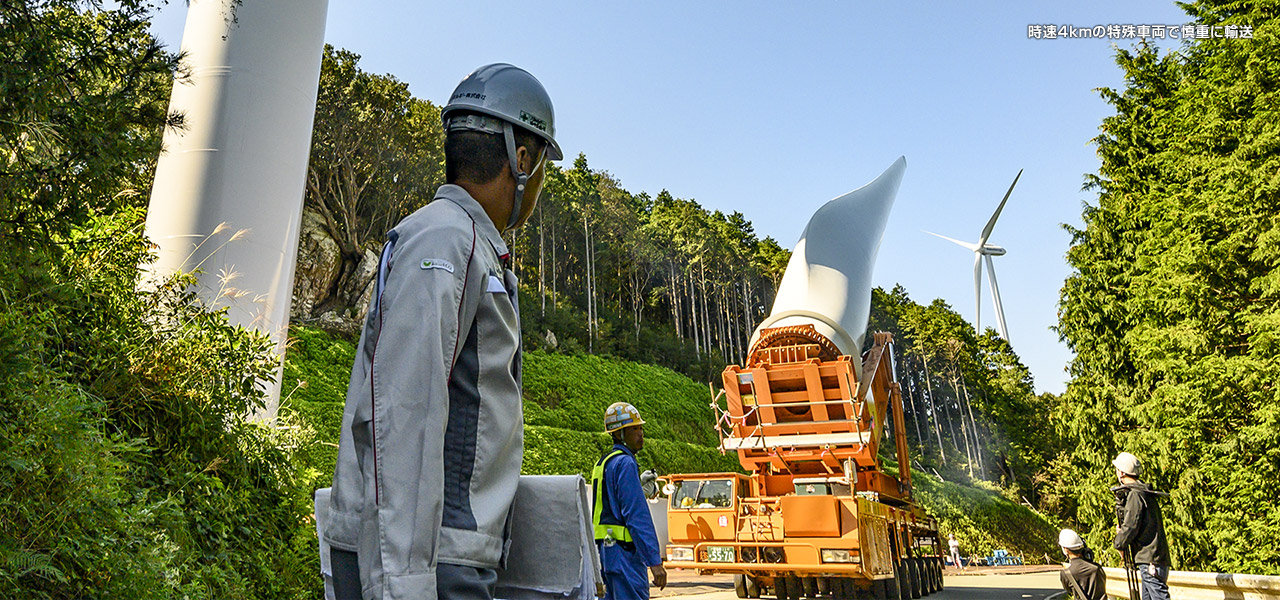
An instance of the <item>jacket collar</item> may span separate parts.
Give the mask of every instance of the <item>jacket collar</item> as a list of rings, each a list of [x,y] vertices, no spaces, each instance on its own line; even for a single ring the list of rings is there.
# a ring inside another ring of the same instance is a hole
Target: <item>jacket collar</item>
[[[444,184],[438,188],[435,199],[444,199],[452,202],[467,212],[476,225],[478,231],[493,248],[500,258],[504,260],[509,256],[509,251],[500,233],[496,228],[482,206],[462,187],[452,184]]]
[[[621,450],[634,458],[636,454],[632,450],[623,444],[616,443],[612,446],[614,450]]]

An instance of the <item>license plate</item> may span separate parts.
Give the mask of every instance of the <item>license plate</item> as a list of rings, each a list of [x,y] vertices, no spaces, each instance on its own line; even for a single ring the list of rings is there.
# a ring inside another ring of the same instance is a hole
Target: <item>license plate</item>
[[[715,546],[711,546],[707,548],[708,552],[708,562],[735,562],[735,552],[733,547]]]

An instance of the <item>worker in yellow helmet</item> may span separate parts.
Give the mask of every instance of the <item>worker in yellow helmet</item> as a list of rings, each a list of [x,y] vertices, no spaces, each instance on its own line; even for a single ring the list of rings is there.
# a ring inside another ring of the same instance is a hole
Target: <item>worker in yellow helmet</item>
[[[614,444],[611,450],[596,463],[591,476],[594,493],[593,520],[595,536],[601,558],[607,592],[604,600],[647,600],[649,596],[649,578],[645,573],[646,566],[653,576],[653,584],[662,589],[666,584],[666,572],[662,565],[656,531],[642,489],[635,455],[644,445],[644,422],[636,408],[629,403],[616,402],[607,409],[604,416],[605,430],[612,436]]]

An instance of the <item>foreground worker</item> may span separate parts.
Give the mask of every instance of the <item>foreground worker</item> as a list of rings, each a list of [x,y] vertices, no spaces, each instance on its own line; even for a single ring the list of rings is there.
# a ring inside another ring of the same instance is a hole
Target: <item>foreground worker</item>
[[[1067,594],[1075,600],[1104,600],[1106,596],[1106,576],[1101,566],[1094,562],[1093,552],[1076,532],[1070,529],[1063,529],[1060,533],[1058,542],[1068,562],[1060,572],[1060,579]]]
[[[1112,461],[1120,485],[1113,489],[1119,506],[1115,548],[1128,554],[1140,576],[1142,600],[1170,600],[1167,583],[1170,565],[1170,558],[1158,499],[1168,494],[1157,491],[1138,479],[1142,472],[1141,463],[1135,455],[1123,451]]]
[[[532,213],[542,186],[546,161],[563,158],[554,136],[552,103],[542,85],[528,72],[504,63],[479,68],[460,83],[442,111],[447,184],[440,187],[433,201],[395,225],[383,249],[375,287],[348,388],[325,538],[329,543],[337,599],[490,600],[508,541],[506,527],[522,464],[521,362],[517,283],[501,232],[521,226]]]
[[[641,600],[649,598],[649,579],[645,572],[647,566],[658,589],[665,588],[667,576],[661,560],[656,532],[641,485],[636,454],[644,445],[644,423],[638,411],[629,403],[619,402],[610,406],[605,413],[605,428],[615,441],[612,449],[598,461],[591,475],[594,493],[593,520],[595,536],[600,553],[607,592],[605,600]]]

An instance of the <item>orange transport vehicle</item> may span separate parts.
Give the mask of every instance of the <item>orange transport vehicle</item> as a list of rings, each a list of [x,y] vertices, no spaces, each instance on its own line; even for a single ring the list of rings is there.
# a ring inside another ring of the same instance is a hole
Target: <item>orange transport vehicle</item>
[[[747,473],[673,474],[669,478],[668,534],[665,567],[734,574],[736,594],[742,599],[771,595],[780,600],[821,597],[842,600],[860,598],[920,598],[942,588],[942,546],[936,523],[913,499],[900,392],[895,380],[891,335],[877,332],[872,347],[860,357],[840,355],[834,344],[808,324],[762,329],[744,366],[731,365],[722,372],[727,409],[720,414],[721,450],[736,451]],[[888,414],[892,413],[900,478],[883,471],[878,454]]]

